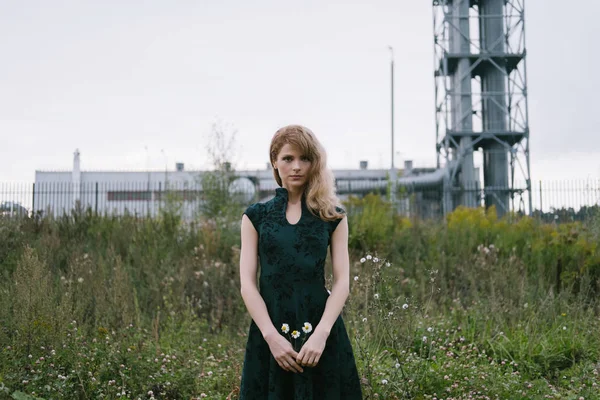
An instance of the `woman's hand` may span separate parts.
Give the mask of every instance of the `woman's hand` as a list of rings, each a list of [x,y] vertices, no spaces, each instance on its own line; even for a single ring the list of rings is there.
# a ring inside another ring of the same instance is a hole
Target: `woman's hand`
[[[281,368],[287,371],[294,372],[294,373],[298,372],[302,373],[303,369],[296,361],[298,354],[293,348],[290,342],[278,333],[276,333],[271,336],[265,338],[268,345],[273,356]]]
[[[326,333],[317,331],[315,330],[313,333],[302,347],[298,356],[296,360],[299,365],[304,366],[313,367],[317,365],[324,350],[328,336]]]

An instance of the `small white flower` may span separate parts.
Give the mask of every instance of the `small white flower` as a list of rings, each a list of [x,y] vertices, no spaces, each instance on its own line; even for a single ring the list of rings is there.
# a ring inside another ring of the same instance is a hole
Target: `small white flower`
[[[387,385],[388,384],[388,380],[384,379],[381,381],[383,385]]]
[[[360,262],[363,263],[366,261],[366,257],[365,259],[364,257],[360,259]]]
[[[212,371],[208,371],[207,374],[208,376],[212,376],[213,372]]]
[[[378,297],[380,297],[378,293],[377,292],[374,296],[374,297],[376,300],[380,298]]]
[[[374,257],[373,260],[373,262],[377,263],[378,261],[379,263],[379,259],[376,257]]]
[[[293,338],[296,339],[300,336],[300,332],[296,330],[294,330],[291,335],[292,335]]]
[[[309,333],[312,331],[312,326],[309,322],[305,322],[303,328],[302,327],[303,332],[308,334]]]
[[[81,277],[80,277],[77,279],[78,283],[83,283],[84,279]]]
[[[423,336],[422,341],[426,343],[428,338],[426,337],[428,336]]]
[[[563,330],[567,330],[567,327],[565,326],[563,326]]]
[[[409,304],[404,303],[406,304],[403,304],[402,308],[406,310],[409,306],[407,305]]]
[[[393,316],[393,312],[391,310],[389,313],[388,311],[388,316]]]
[[[289,325],[285,323],[284,323],[281,328],[282,332],[287,334],[289,331]]]
[[[390,262],[386,262],[385,266],[386,264],[386,267],[388,267],[392,264]]]
[[[400,366],[399,362],[398,364],[397,362],[395,365],[395,368],[399,368]]]
[[[371,260],[372,258],[372,256],[371,255],[367,255],[366,258],[367,260]]]
[[[367,318],[366,317],[362,319],[363,324],[364,323],[367,322]]]
[[[433,333],[433,328],[431,327],[429,327],[428,326],[427,331],[431,333],[432,331]]]
[[[357,276],[355,276],[354,279],[354,281],[358,281],[359,277]]]

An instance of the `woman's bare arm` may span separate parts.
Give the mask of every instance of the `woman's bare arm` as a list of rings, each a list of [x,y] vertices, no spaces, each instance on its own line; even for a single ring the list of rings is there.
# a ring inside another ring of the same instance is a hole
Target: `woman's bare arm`
[[[333,283],[331,293],[327,301],[324,312],[320,321],[315,329],[315,332],[322,332],[328,336],[335,322],[340,314],[349,295],[349,265],[348,242],[348,227],[347,218],[345,215],[333,233],[331,239],[331,252],[333,271]]]
[[[250,315],[260,330],[264,338],[273,334],[278,334],[270,318],[264,301],[258,290],[256,277],[258,268],[258,233],[247,216],[243,215],[242,219],[241,234],[240,273],[241,291],[241,295]]]

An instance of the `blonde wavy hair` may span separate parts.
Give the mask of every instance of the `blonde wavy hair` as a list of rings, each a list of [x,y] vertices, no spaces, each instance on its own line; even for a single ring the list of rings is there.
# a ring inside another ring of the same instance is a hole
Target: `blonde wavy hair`
[[[325,150],[310,129],[300,125],[288,125],[277,130],[272,139],[269,152],[271,164],[274,164],[283,146],[288,144],[296,148],[311,161],[311,167],[308,174],[308,180],[304,192],[306,204],[309,210],[316,216],[326,221],[330,221],[343,218],[343,214],[335,208],[342,206],[336,194],[333,174],[327,166],[327,158]],[[273,175],[279,186],[283,186],[277,170],[273,168]]]

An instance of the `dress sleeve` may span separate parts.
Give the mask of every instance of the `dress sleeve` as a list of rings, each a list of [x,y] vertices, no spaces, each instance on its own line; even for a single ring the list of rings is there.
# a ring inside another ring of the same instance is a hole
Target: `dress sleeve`
[[[243,214],[246,214],[250,220],[256,231],[257,229],[258,232],[261,216],[260,209],[260,205],[259,203],[255,203],[248,206],[248,207],[244,212]]]
[[[330,222],[330,235],[333,234],[333,233],[343,218],[342,218],[331,221]],[[338,207],[336,207],[336,211],[341,213],[345,215],[346,213],[342,208]]]

